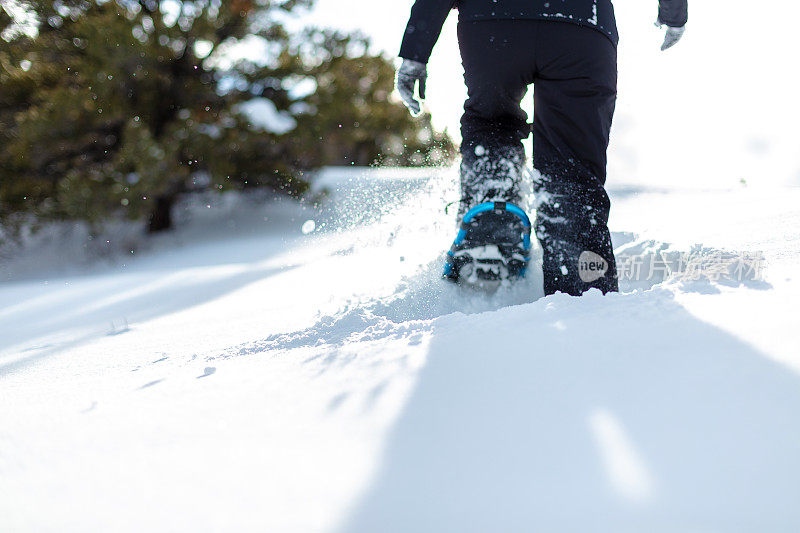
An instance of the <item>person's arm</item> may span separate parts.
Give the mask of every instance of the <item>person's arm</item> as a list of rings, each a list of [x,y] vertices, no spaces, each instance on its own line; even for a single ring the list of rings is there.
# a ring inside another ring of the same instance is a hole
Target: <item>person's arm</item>
[[[662,51],[671,47],[679,41],[683,35],[688,18],[688,0],[659,0],[659,11],[656,25],[660,27],[665,24],[667,27],[664,41],[661,48]]]
[[[688,18],[688,0],[659,0],[659,7],[658,20],[663,24],[670,27],[682,27],[686,25]]]
[[[401,58],[427,64],[435,44],[438,39],[445,21],[450,11],[454,6],[457,0],[416,0],[411,10],[411,14],[404,34],[399,55]]]
[[[402,64],[398,70],[395,83],[399,94],[413,116],[419,115],[422,111],[422,102],[425,98],[425,85],[427,77],[427,64],[434,46],[440,35],[444,22],[457,0],[416,0],[412,8],[410,18],[405,31],[399,55],[403,60]],[[419,100],[415,94],[415,88],[418,88]]]

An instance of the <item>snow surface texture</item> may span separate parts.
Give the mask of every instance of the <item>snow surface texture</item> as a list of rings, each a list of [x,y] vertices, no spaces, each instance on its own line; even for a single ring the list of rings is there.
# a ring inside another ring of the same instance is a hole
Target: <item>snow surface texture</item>
[[[95,266],[55,264],[60,248],[38,240],[2,263],[0,296],[0,531],[318,531],[791,532],[800,529],[800,342],[796,267],[800,256],[800,190],[702,192],[615,190],[612,226],[621,264],[635,259],[650,279],[622,280],[622,294],[542,297],[540,276],[493,296],[465,292],[440,280],[441,254],[453,237],[453,219],[441,207],[455,195],[456,172],[331,170],[319,177],[317,194],[332,191],[322,210],[228,195],[191,206],[179,229],[129,256],[109,255]],[[655,266],[688,253],[702,262],[721,253],[761,252],[766,260],[762,279],[671,273]],[[29,257],[48,258],[48,265],[32,266]],[[54,241],[81,237],[79,232],[54,236]]]

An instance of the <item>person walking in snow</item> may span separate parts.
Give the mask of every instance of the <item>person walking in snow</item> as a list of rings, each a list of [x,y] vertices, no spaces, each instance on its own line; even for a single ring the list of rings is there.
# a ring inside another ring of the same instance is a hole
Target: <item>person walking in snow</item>
[[[425,94],[428,61],[450,10],[459,9],[458,38],[468,93],[461,122],[460,209],[461,231],[448,255],[444,276],[454,281],[498,278],[498,271],[510,277],[524,275],[527,261],[525,232],[530,233],[530,223],[518,207],[522,201],[522,182],[525,157],[522,141],[532,130],[520,105],[529,85],[534,84],[533,165],[536,170],[533,187],[537,210],[533,228],[543,250],[544,293],[549,295],[561,291],[575,296],[595,287],[605,293],[619,290],[616,267],[608,224],[610,203],[605,187],[608,142],[616,102],[618,33],[611,0],[415,0],[399,53],[403,60],[395,78],[399,93],[412,114],[419,115]],[[672,46],[682,37],[688,14],[687,0],[659,0],[657,26],[667,26],[662,51]]]

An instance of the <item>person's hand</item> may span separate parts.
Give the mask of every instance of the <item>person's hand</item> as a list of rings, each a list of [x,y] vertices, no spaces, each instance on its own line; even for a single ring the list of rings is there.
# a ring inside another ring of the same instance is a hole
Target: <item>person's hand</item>
[[[413,116],[418,116],[422,112],[421,101],[425,99],[425,90],[427,75],[427,69],[426,64],[405,58],[397,72],[396,81],[396,87],[404,103],[408,108]],[[419,81],[419,100],[415,95],[415,88]]]
[[[673,46],[680,40],[683,35],[685,31],[685,26],[678,27],[674,27],[663,24],[660,19],[657,19],[656,24],[655,22],[656,27],[660,28],[665,25],[666,27],[665,39],[661,47],[661,51],[667,50],[669,48]]]

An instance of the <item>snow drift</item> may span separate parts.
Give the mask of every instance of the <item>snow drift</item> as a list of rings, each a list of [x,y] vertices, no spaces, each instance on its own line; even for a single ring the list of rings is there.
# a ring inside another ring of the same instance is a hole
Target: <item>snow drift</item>
[[[442,210],[453,195],[454,170],[330,170],[317,180],[321,208],[269,202],[210,203],[185,220],[180,229],[129,258],[78,272],[60,264],[26,276],[9,260],[0,299],[0,530],[386,531],[794,531],[798,527],[800,366],[795,304],[800,290],[794,274],[800,240],[799,190],[690,192],[616,189],[612,224],[619,259],[637,264],[641,273],[624,278],[622,294],[541,297],[541,279],[535,273],[524,283],[492,295],[465,292],[440,280],[441,253],[453,236],[454,220]],[[712,268],[717,259],[763,257],[759,270],[744,275]],[[701,269],[676,268],[686,258],[700,258]],[[672,204],[686,207],[683,218],[672,217]]]

